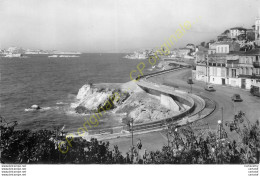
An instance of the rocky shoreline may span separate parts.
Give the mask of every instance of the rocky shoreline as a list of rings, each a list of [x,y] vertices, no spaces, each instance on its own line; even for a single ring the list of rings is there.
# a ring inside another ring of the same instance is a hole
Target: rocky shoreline
[[[77,113],[82,114],[86,114],[107,112],[111,112],[120,114],[124,113],[127,116],[121,119],[123,123],[127,123],[130,118],[133,118],[135,124],[149,122],[166,118],[176,115],[180,113],[180,111],[174,111],[160,104],[160,96],[155,96],[147,93],[137,86],[135,82],[131,81],[130,82],[119,84],[121,83],[112,83],[90,84],[86,84],[81,87],[78,92],[77,97],[77,101],[71,104],[71,106],[75,111]]]

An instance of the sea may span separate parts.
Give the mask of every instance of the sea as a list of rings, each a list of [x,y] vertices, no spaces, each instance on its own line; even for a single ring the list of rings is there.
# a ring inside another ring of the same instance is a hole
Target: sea
[[[0,58],[0,115],[4,118],[7,123],[18,121],[17,130],[25,129],[36,130],[44,129],[53,130],[59,128],[65,127],[64,132],[74,132],[83,126],[85,119],[90,117],[90,115],[77,114],[71,107],[71,103],[75,102],[78,91],[82,86],[88,82],[99,83],[122,83],[130,81],[129,73],[135,69],[140,62],[144,62],[146,66],[144,70],[145,73],[152,72],[151,67],[148,60],[128,59],[122,58],[127,54],[121,53],[87,53],[74,58],[49,58],[48,55],[28,55],[28,58]],[[99,120],[99,124],[96,129],[108,128],[116,126],[122,125],[122,117],[125,114],[116,114],[108,112]],[[43,108],[39,111],[28,111],[28,108],[35,104]]]

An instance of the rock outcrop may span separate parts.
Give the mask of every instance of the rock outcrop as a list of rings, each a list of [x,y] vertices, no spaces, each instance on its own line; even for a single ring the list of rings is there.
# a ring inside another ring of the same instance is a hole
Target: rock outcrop
[[[73,103],[72,106],[77,113],[91,113],[105,110],[106,111],[113,109],[113,112],[123,114],[121,113],[126,113],[127,117],[122,119],[123,122],[127,122],[131,118],[133,118],[135,124],[140,123],[149,122],[162,119],[171,117],[180,113],[184,109],[180,107],[175,103],[173,109],[172,107],[173,102],[168,102],[169,97],[163,98],[166,99],[163,104],[161,102],[162,98],[159,96],[151,95],[145,92],[137,86],[132,82],[130,82],[116,87],[115,85],[111,86],[107,85],[91,85],[87,84],[81,87],[77,95],[77,102]],[[127,91],[131,92],[131,96]],[[168,106],[165,106],[165,101]]]
[[[162,119],[167,118],[180,113],[180,111],[174,111],[167,108],[160,104],[160,97],[156,98],[155,96],[152,96],[144,92],[140,92],[134,94],[125,102],[123,106],[120,106],[117,110],[118,113],[127,112],[128,114],[128,118],[123,120],[124,121],[128,121],[126,120],[132,118],[133,118],[135,124],[140,123],[149,122]]]
[[[110,106],[109,110],[114,108],[114,107],[118,106],[129,97],[129,93],[125,92],[121,92],[121,90],[119,89],[102,88],[93,86],[93,85],[86,84],[80,88],[76,98],[77,98],[77,102],[74,103],[70,106],[75,109],[77,113],[83,113],[96,112],[100,109],[108,107],[108,103]]]

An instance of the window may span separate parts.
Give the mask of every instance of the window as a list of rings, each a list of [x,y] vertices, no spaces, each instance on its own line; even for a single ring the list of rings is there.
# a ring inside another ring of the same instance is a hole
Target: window
[[[231,77],[234,77],[232,78],[236,77],[236,69],[232,69],[232,73]]]

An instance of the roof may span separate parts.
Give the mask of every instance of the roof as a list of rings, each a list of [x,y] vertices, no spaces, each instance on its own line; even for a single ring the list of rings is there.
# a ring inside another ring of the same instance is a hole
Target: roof
[[[185,50],[190,51],[190,48],[180,48],[177,50]]]
[[[215,45],[234,45],[235,44],[240,45],[236,42],[230,41],[223,41],[219,42],[216,42],[211,44],[211,46],[213,45],[217,46]]]
[[[235,59],[237,60],[227,60],[228,65],[229,64],[233,64],[231,63],[235,64],[239,64],[239,59]]]
[[[260,48],[255,48],[257,49],[253,49],[249,51],[243,53],[246,55],[260,55]]]
[[[201,51],[197,51],[196,54],[198,56],[204,56],[208,53],[207,52]]]
[[[202,46],[198,46],[198,50],[201,51],[205,51],[206,53],[209,49]]]
[[[225,45],[229,45],[229,47],[236,45],[240,46],[239,43],[232,41],[223,41],[219,42],[216,42],[211,44],[210,46],[214,46]]]
[[[245,28],[241,27],[232,27],[234,28],[230,28],[230,30],[247,30]]]

